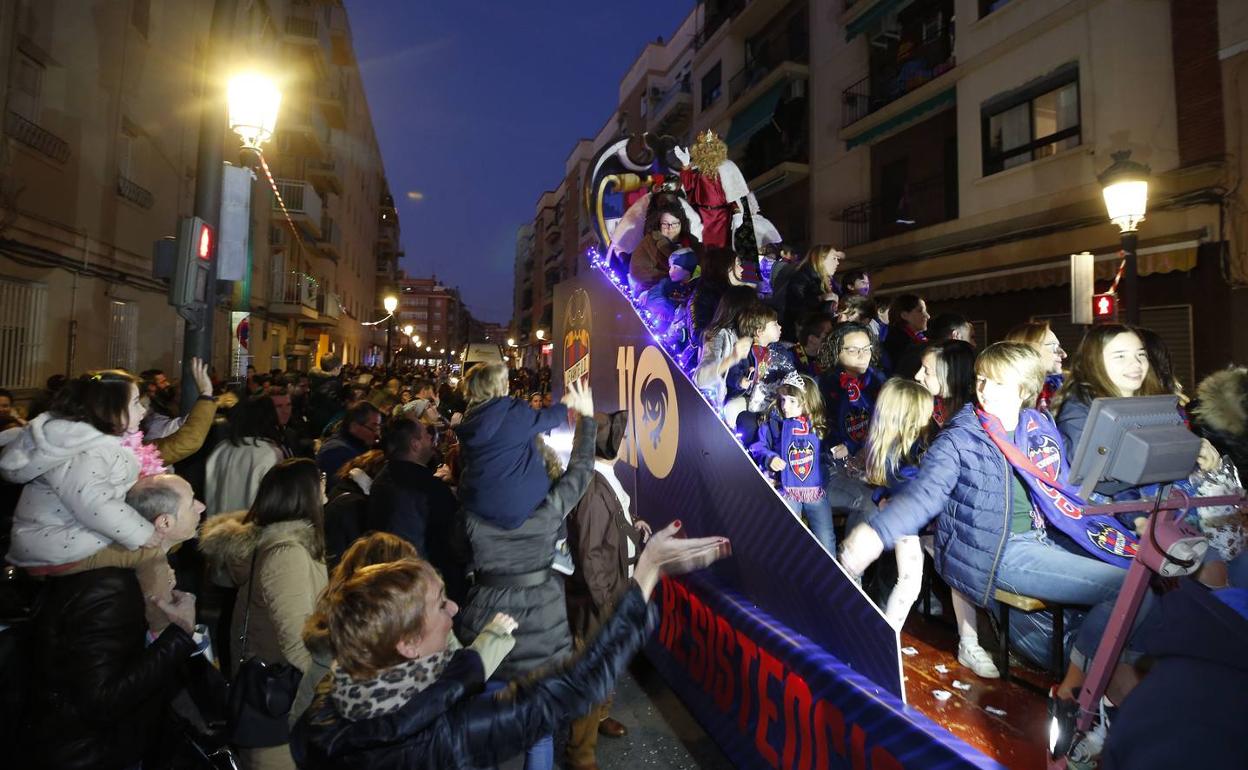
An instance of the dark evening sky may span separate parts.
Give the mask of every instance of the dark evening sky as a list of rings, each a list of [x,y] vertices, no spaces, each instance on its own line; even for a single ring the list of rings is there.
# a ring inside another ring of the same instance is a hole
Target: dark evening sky
[[[355,46],[389,183],[399,211],[402,242],[407,255],[400,266],[414,277],[435,274],[447,285],[458,286],[475,317],[488,321],[507,321],[511,314],[516,229],[533,218],[537,198],[562,180],[565,160],[579,138],[593,138],[616,107],[620,80],[648,40],[672,35],[693,5],[693,0],[633,0],[628,3],[563,0],[346,0]]]

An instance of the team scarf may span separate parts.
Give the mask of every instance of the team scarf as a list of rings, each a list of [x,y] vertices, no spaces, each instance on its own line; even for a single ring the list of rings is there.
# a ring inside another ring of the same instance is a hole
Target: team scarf
[[[1047,375],[1040,393],[1037,399],[1036,408],[1043,412],[1049,412],[1049,407],[1053,399],[1063,382],[1063,375],[1060,373]]]
[[[1067,485],[1062,465],[1061,442],[1048,418],[1035,410],[1023,409],[1013,437],[1008,437],[999,419],[977,408],[976,413],[985,431],[1027,488],[1034,511],[1039,513],[1045,525],[1054,526],[1075,541],[1083,549],[1102,561],[1124,568],[1128,567],[1138,548],[1138,537],[1115,518],[1108,515],[1085,515],[1077,491]]]
[[[787,418],[782,421],[779,451],[780,457],[786,464],[780,475],[781,487],[786,497],[797,502],[810,503],[816,502],[824,497],[824,492],[819,461],[820,453],[820,440],[806,415],[795,418]]]
[[[932,419],[938,427],[943,427],[947,417],[945,407],[945,402],[943,398],[939,396],[933,396],[933,412]]]
[[[913,344],[922,344],[927,342],[927,338],[925,332],[916,331],[907,323],[902,322],[901,326]]]
[[[845,444],[851,455],[856,454],[866,441],[871,416],[874,409],[874,400],[882,384],[883,376],[874,368],[868,368],[863,374],[858,375],[842,370],[837,375],[838,392],[832,394],[836,402],[835,423]]]

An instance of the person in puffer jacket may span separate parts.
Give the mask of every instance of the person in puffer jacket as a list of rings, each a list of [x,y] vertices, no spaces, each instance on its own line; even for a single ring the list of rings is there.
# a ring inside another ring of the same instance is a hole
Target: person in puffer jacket
[[[457,491],[462,508],[488,522],[508,530],[520,527],[546,495],[550,486],[541,456],[533,440],[539,435],[567,422],[568,408],[564,403],[534,411],[526,402],[508,397],[507,368],[501,364],[477,364],[466,373],[464,384],[468,399],[468,410],[455,432],[460,442],[463,467]]]
[[[142,463],[134,448],[122,444],[125,436],[136,431],[145,411],[140,401],[136,378],[118,369],[88,373],[70,382],[58,393],[48,412],[41,414],[25,426],[0,433],[0,475],[10,483],[25,484],[15,512],[11,545],[7,558],[10,563],[42,573],[55,572],[57,567],[83,561],[114,543],[130,550],[156,544],[154,526],[125,502],[125,495],[139,478]]]
[[[1025,469],[1061,467],[1058,483],[1065,481],[1060,441],[1048,415],[1022,407],[1033,402],[1044,383],[1045,371],[1037,351],[1022,343],[997,343],[986,348],[976,360],[978,405],[967,405],[945,425],[921,461],[918,475],[870,521],[855,528],[847,537],[840,557],[847,571],[857,576],[887,547],[893,547],[900,537],[917,534],[930,520],[937,519],[935,566],[946,582],[980,607],[992,607],[995,587],[1063,605],[1112,606],[1127,571],[1115,565],[1067,551],[1048,537],[1043,510],[1037,504],[1036,485]],[[1047,651],[1048,639],[1017,639],[1022,648]],[[1039,447],[1031,444],[1031,426],[1042,427]],[[997,439],[1015,447],[1002,449]]]

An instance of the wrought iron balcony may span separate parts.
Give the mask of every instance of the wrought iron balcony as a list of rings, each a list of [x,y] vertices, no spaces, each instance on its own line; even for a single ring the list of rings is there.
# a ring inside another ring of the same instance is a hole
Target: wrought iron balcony
[[[117,192],[119,196],[145,209],[150,209],[154,204],[154,195],[149,191],[126,177],[118,175],[117,182]]]
[[[952,35],[947,33],[914,48],[894,62],[875,70],[842,92],[842,128],[849,126],[922,86],[952,69],[956,63],[954,55]]]
[[[69,159],[71,152],[67,142],[54,134],[15,112],[10,110],[7,115],[6,132],[12,138],[51,159],[63,164]]]
[[[958,218],[958,204],[956,191],[949,189],[949,181],[942,175],[921,182],[904,185],[901,190],[894,194],[856,203],[844,209],[841,214],[844,247],[851,247]]]

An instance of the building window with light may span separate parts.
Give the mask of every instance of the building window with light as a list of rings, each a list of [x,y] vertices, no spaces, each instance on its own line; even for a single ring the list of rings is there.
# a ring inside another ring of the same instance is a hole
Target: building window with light
[[[983,147],[983,175],[988,176],[1078,146],[1081,142],[1079,85],[1077,63],[1062,66],[1053,73],[1014,91],[993,98],[982,105],[981,116]]]

